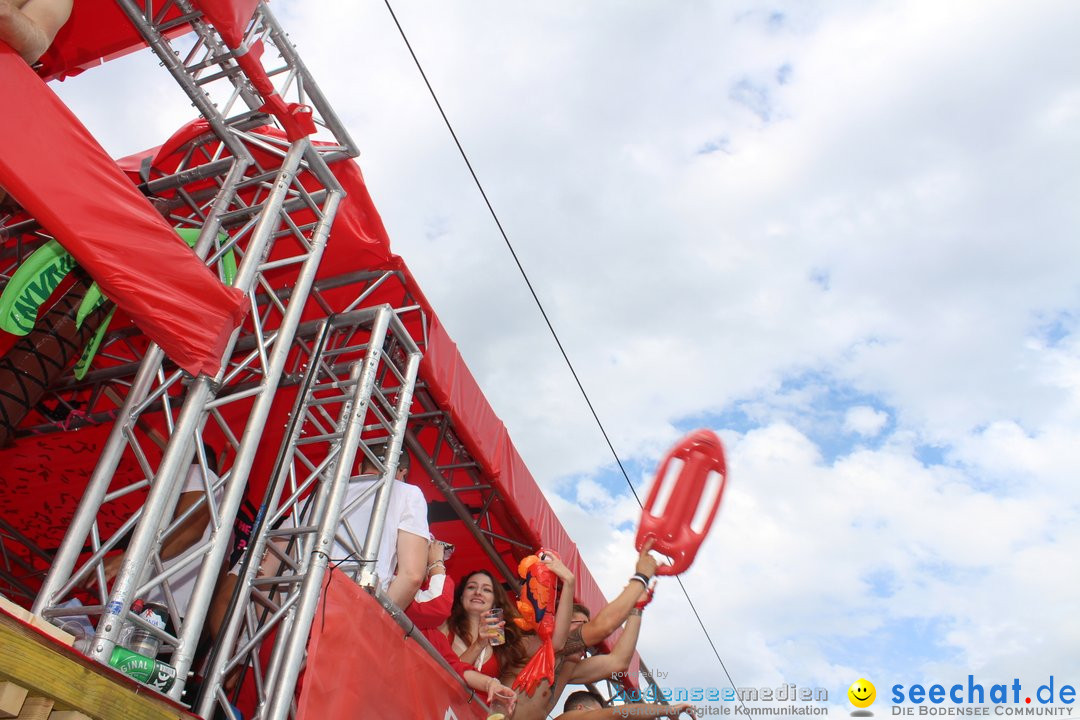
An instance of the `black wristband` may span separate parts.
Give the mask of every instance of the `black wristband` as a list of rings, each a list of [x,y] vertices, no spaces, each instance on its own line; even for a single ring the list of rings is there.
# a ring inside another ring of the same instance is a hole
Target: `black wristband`
[[[642,583],[645,588],[648,589],[649,581],[650,579],[642,573],[635,573],[630,579],[631,581],[636,580]]]

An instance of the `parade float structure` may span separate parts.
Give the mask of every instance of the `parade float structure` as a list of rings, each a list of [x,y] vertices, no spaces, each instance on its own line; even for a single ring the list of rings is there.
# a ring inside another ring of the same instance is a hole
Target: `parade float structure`
[[[21,102],[0,121],[0,182],[22,207],[0,213],[0,278],[6,285],[54,239],[61,247],[23,308],[20,335],[0,335],[0,594],[33,612],[29,624],[67,626],[78,616],[89,616],[95,632],[75,650],[47,648],[51,684],[34,677],[32,645],[47,642],[20,624],[0,639],[25,649],[0,663],[0,684],[20,681],[66,708],[81,709],[64,691],[93,675],[100,686],[89,695],[148,701],[107,665],[126,627],[156,636],[176,674],[154,710],[123,705],[128,717],[207,717],[238,704],[248,718],[325,717],[362,707],[370,716],[484,717],[478,701],[373,585],[371,559],[401,451],[413,457],[410,480],[426,494],[433,534],[458,546],[450,573],[489,567],[513,589],[518,560],[542,546],[557,550],[578,578],[576,599],[597,610],[605,599],[402,258],[395,255],[360,174],[354,142],[266,4],[249,0],[80,0],[50,50],[33,70],[3,47],[0,72]],[[155,149],[113,162],[46,85],[148,45],[199,114]],[[347,483],[363,455],[381,467],[369,537],[341,537],[338,527]],[[166,564],[161,548],[194,509],[176,516],[178,498],[192,466],[198,468],[212,533]],[[252,529],[233,593],[220,592],[237,521]],[[161,596],[171,621],[166,631],[132,613],[135,600]],[[335,536],[352,551],[354,582],[331,582],[342,574],[326,551]],[[200,569],[191,599],[180,607],[169,585],[179,574]],[[257,560],[268,553],[281,564],[273,576],[260,575]],[[213,621],[215,641],[208,654],[198,646]],[[218,627],[210,608],[224,596],[226,612]],[[106,717],[111,710],[83,705],[84,715]],[[116,577],[106,578],[106,560],[118,557]],[[354,670],[346,675],[330,670],[342,661]]]

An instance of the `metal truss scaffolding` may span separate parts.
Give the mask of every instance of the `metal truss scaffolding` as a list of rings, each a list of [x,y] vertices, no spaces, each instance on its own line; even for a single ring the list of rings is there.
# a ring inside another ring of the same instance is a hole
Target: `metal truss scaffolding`
[[[274,481],[268,488],[210,666],[197,711],[208,718],[216,701],[226,710],[229,702],[223,688],[228,681],[254,683],[258,699],[254,718],[288,718],[312,620],[329,563],[351,568],[362,585],[375,588],[374,563],[406,430],[420,358],[419,349],[389,305],[332,316],[324,321],[310,350],[306,373],[297,396],[275,466]],[[357,472],[358,450],[379,472],[379,481],[358,486],[349,482]],[[359,507],[373,500],[373,507],[365,534],[359,535],[352,525]]]
[[[73,613],[62,607],[77,589],[93,584],[101,603],[78,610],[99,620],[87,654],[108,663],[124,627],[135,626],[158,637],[168,649],[178,677],[168,695],[180,699],[230,539],[230,534],[280,381],[293,350],[294,339],[343,191],[326,162],[353,153],[353,146],[266,7],[260,4],[239,47],[231,48],[187,2],[177,2],[197,36],[193,47],[182,53],[167,37],[169,27],[154,25],[170,4],[119,2],[204,117],[210,130],[185,144],[179,165],[170,177],[148,179],[147,185],[173,189],[159,205],[172,222],[201,229],[195,250],[226,278],[236,264],[232,285],[248,293],[251,314],[230,338],[218,376],[188,377],[167,365],[160,349],[127,341],[111,344],[96,367],[107,375],[114,368],[138,361],[138,372],[129,383],[115,376],[111,385],[99,385],[84,406],[92,412],[117,416],[111,434],[32,610],[53,619]],[[207,539],[176,558],[163,557],[162,547],[187,517],[173,515],[191,467],[201,481],[212,530]],[[283,118],[258,109],[281,104],[280,88],[315,106],[314,122],[334,133],[335,143],[314,143],[306,135],[287,140],[291,132]],[[145,501],[111,536],[103,538],[96,519],[102,506],[134,492],[145,493]],[[208,427],[225,438],[235,456],[231,469],[218,477],[208,460],[201,440]],[[150,625],[129,610],[134,599],[161,596],[173,623],[170,633]],[[177,607],[169,581],[192,567],[201,568],[187,607]],[[124,485],[113,481],[124,454],[132,454],[144,477]],[[257,42],[262,50],[258,67],[236,61]],[[107,552],[127,544],[119,569],[102,563]],[[247,415],[240,424],[227,422],[226,413]],[[280,132],[251,129],[277,125]],[[164,422],[146,422],[149,414]]]
[[[25,583],[41,571],[37,569],[43,561],[47,566],[52,557],[29,538],[5,521],[0,518],[0,594],[9,597],[17,597],[27,600],[34,600],[34,591]]]

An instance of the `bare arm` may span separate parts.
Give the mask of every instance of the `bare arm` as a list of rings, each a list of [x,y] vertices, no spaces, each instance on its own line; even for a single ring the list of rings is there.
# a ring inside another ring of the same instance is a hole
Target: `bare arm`
[[[210,512],[206,503],[202,502],[198,508],[188,516],[180,526],[168,536],[162,546],[161,553],[161,560],[169,560],[179,555],[200,540],[210,521]],[[201,491],[189,491],[181,494],[173,518],[180,516],[205,497],[205,493]]]
[[[462,661],[472,665],[490,645],[489,637],[484,636],[482,632],[478,632],[478,637],[474,639],[465,651],[459,656]]]
[[[696,717],[691,704],[687,703],[679,703],[674,705],[633,704],[589,710],[574,710],[558,716],[557,720],[602,720],[630,718],[678,718],[684,711],[692,718]]]
[[[628,668],[634,653],[640,630],[641,618],[640,614],[631,614],[622,632],[611,653],[593,656],[586,658],[577,664],[568,683],[575,684],[584,684],[608,678],[615,672],[625,672]]]
[[[446,575],[441,544],[433,541],[430,545],[427,560],[427,570],[428,580],[426,586],[418,592],[406,612],[407,616],[421,629],[434,628],[445,622],[452,608],[454,589],[453,580]]]
[[[556,610],[554,629],[552,639],[552,646],[556,652],[562,649],[569,633],[570,622],[572,618],[575,586],[575,578],[573,574],[558,558],[550,557],[544,560],[555,573],[563,582],[563,586]]]
[[[512,709],[516,703],[516,693],[513,689],[502,684],[498,679],[490,677],[474,670],[467,670],[462,674],[467,686],[480,693],[486,693],[486,704],[490,705],[494,699],[499,698]]]
[[[19,8],[10,0],[0,0],[0,39],[6,43],[29,63],[33,63],[48,49],[59,30],[69,18],[73,0],[29,0]]]
[[[426,576],[426,560],[428,553],[428,539],[404,530],[397,529],[397,571],[387,590],[387,594],[399,608],[407,608],[420,588]]]
[[[631,610],[646,590],[645,584],[632,579],[618,596],[582,627],[582,638],[587,646],[596,646],[625,622]],[[651,539],[642,549],[634,570],[650,579],[656,574],[657,561],[649,554],[652,544]]]
[[[169,534],[162,546],[160,554],[161,560],[165,561],[176,557],[199,541],[210,520],[209,509],[204,501],[176,530]],[[181,494],[173,518],[178,517],[204,498],[204,491],[189,491]],[[125,555],[118,554],[105,558],[103,564],[106,580],[111,581],[118,573]]]

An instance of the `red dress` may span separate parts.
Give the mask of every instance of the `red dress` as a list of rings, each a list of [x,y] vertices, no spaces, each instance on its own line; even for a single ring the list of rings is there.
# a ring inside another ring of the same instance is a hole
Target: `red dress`
[[[462,661],[452,647],[454,636],[452,630],[448,635],[441,632],[437,627],[448,619],[453,600],[454,590],[454,581],[446,575],[437,575],[430,578],[428,589],[419,592],[415,600],[406,608],[406,614],[415,624],[425,637],[454,670],[464,677],[465,670],[476,670],[474,665]],[[494,678],[499,677],[499,662],[493,653],[480,667],[479,672]],[[435,578],[444,578],[440,582]],[[441,588],[437,586],[441,582]]]
[[[477,671],[490,677],[499,678],[499,661],[492,650],[492,653]],[[453,631],[451,630],[447,640],[449,646],[453,649],[453,642],[455,638]],[[459,659],[460,662],[465,665],[467,669],[477,670],[474,664],[465,663]]]

